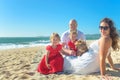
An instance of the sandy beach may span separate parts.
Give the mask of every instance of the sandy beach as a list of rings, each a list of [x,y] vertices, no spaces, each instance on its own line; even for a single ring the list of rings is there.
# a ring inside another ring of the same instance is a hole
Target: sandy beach
[[[69,79],[70,80],[100,80],[100,73],[96,73],[88,75],[84,75],[68,74],[57,74],[43,75],[37,72],[36,69],[38,64],[42,57],[45,53],[46,52],[45,50],[45,46],[40,46],[38,47],[21,48],[17,49],[1,50],[0,51],[0,80],[65,80]],[[120,80],[120,71],[111,70],[108,64],[106,64],[107,68],[107,73],[112,76],[111,77],[112,79],[110,80]],[[120,67],[120,50],[115,52],[113,51],[111,52],[114,63],[116,67]],[[93,42],[92,39],[91,41],[87,41],[88,45],[92,42]]]

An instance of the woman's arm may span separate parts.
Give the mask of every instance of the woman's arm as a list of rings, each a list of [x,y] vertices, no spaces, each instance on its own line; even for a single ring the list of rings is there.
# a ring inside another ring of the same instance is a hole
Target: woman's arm
[[[110,43],[111,40],[110,39],[106,37],[102,37],[99,42],[99,46],[100,50],[99,48],[100,61],[100,71],[102,76],[105,75],[106,69],[106,65],[105,67],[106,63],[107,62],[105,62],[108,51],[108,49],[109,49],[111,45],[110,46],[111,41]]]
[[[111,59],[111,55],[110,54],[107,58],[108,61],[111,68],[113,68],[114,67],[112,57]]]
[[[120,70],[120,68],[115,68],[113,62],[111,55],[110,54],[107,58],[108,61],[110,66],[113,70]]]

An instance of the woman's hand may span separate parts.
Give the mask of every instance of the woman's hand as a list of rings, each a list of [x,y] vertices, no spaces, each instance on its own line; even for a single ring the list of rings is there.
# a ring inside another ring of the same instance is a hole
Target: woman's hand
[[[112,67],[113,70],[117,70],[120,71],[120,68],[118,68]]]
[[[102,75],[101,78],[101,80],[113,80],[112,77],[107,74],[106,75]]]

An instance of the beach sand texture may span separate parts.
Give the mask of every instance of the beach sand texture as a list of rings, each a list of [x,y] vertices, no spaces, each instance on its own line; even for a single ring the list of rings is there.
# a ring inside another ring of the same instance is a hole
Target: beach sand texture
[[[0,80],[68,80],[66,79],[71,80],[100,80],[100,74],[98,73],[96,73],[88,75],[84,75],[68,74],[57,74],[43,75],[37,72],[36,69],[39,62],[45,53],[46,51],[45,52],[45,47],[43,46],[39,46],[41,47],[37,47],[21,48],[17,49],[1,50],[0,53]],[[107,73],[109,73],[110,74],[112,79],[110,80],[120,80],[120,71],[111,70],[108,65],[107,63],[106,67],[107,65]],[[114,63],[116,67],[120,67],[120,50],[115,52],[113,50],[112,52],[112,56]],[[94,41],[87,41],[88,45],[92,42]]]

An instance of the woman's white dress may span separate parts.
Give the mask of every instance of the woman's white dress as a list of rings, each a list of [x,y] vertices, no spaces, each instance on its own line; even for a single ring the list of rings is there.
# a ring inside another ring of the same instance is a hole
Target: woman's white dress
[[[98,50],[99,52],[98,40],[94,42],[89,46],[89,50],[86,52],[81,56],[75,56],[77,57],[69,56],[65,56],[64,59],[64,72],[70,73],[81,74],[88,74],[96,72],[99,72],[100,71],[99,64],[99,57]]]

